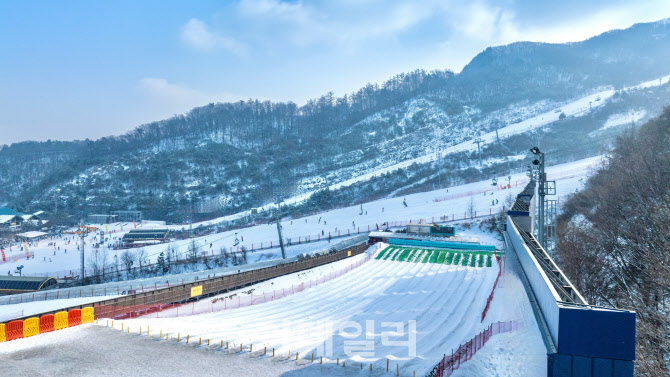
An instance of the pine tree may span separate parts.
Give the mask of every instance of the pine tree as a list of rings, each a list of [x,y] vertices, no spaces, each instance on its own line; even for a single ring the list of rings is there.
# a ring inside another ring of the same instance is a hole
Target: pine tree
[[[158,270],[162,272],[164,274],[166,271],[165,257],[163,252],[161,252],[158,257],[157,262]]]

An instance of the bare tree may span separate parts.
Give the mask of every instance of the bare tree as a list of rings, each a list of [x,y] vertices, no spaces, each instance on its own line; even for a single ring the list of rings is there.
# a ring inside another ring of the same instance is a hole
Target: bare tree
[[[474,198],[471,196],[468,204],[466,210],[470,218],[474,218],[476,211],[475,207]]]

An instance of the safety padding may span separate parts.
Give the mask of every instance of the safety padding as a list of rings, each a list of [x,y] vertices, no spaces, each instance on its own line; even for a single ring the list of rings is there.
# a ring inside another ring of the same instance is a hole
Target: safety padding
[[[5,330],[5,324],[0,324],[0,342],[2,342],[6,341]]]
[[[94,320],[94,308],[92,307],[86,307],[82,309],[81,310],[81,322],[82,324],[87,323],[92,323]]]
[[[64,311],[60,311],[62,312],[57,312],[54,317],[54,330],[58,330],[63,329],[68,327],[68,312]]]
[[[48,314],[40,317],[39,322],[39,327],[40,333],[44,333],[54,331],[54,315],[50,314]]]
[[[5,332],[6,340],[8,341],[16,339],[23,338],[23,321],[19,320],[15,321],[12,321],[6,324],[5,328]]]
[[[75,309],[68,311],[68,327],[71,327],[76,326],[81,324],[81,310],[79,309]]]
[[[23,321],[23,337],[25,338],[30,337],[36,335],[40,333],[39,326],[39,318],[37,317],[32,317]]]

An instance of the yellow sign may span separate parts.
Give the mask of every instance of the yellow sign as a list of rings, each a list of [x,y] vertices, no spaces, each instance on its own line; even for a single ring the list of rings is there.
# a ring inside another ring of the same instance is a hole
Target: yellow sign
[[[349,249],[348,254],[348,256],[351,256],[351,252]]]
[[[200,286],[192,287],[191,290],[191,297],[198,296],[198,295],[202,295],[203,287],[201,284]]]

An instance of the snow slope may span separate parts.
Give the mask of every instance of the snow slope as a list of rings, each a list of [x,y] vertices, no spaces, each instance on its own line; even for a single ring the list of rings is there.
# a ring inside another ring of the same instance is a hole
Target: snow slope
[[[500,189],[491,185],[491,181],[483,181],[437,190],[414,194],[406,196],[407,208],[403,204],[403,198],[380,199],[363,205],[363,216],[359,205],[332,210],[298,219],[286,219],[282,221],[284,236],[296,243],[299,236],[303,240],[308,234],[314,239],[324,231],[323,239],[329,234],[364,232],[386,222],[403,221],[425,219],[429,221],[440,216],[461,219],[468,209],[471,199],[478,214],[494,213],[502,209],[506,196],[515,193],[526,184],[527,178],[523,173],[511,174],[512,189]],[[60,249],[53,255],[53,246],[47,246],[47,241],[41,241],[37,247],[30,247],[36,258],[29,260],[23,259],[0,264],[0,268],[13,272],[18,265],[24,265],[23,275],[34,274],[60,276],[79,269],[80,255],[76,248],[79,238],[70,236],[71,243],[67,245],[64,239],[53,240]],[[235,238],[241,238],[241,245],[258,248],[262,241],[265,247],[272,241],[275,246],[278,242],[275,224],[263,224],[210,235],[194,239],[196,243],[206,253],[219,253],[221,249],[233,247]],[[557,180],[558,196],[564,197],[581,187],[583,180],[601,163],[599,156],[547,168],[548,179]],[[327,242],[296,245],[289,256],[321,249],[328,246]],[[252,258],[253,262],[279,258],[279,252],[277,248],[258,252]],[[144,247],[150,261],[154,264],[159,254],[166,251],[167,244]],[[120,237],[132,227],[132,223],[124,225],[124,232],[120,229],[122,224],[109,225],[107,230],[114,231],[109,237]],[[170,244],[184,255],[189,246],[189,240],[179,240]],[[110,263],[114,261],[114,255],[120,258],[121,251],[107,250]],[[93,250],[87,245],[87,259],[95,255]],[[495,244],[495,240],[483,238],[482,243]],[[507,183],[507,177],[499,177],[499,183]],[[156,227],[155,223],[139,226]],[[92,242],[93,235],[89,235],[88,243]],[[458,235],[465,235],[461,228]]]
[[[123,322],[133,329],[146,326],[169,333],[171,337],[190,335],[191,339],[205,338],[217,343],[222,340],[234,346],[253,344],[255,349],[266,346],[275,348],[277,353],[299,352],[303,358],[325,354],[329,363],[334,363],[337,357],[350,363],[372,363],[374,371],[385,368],[387,358],[399,364],[402,375],[411,375],[412,370],[423,376],[436,364],[446,349],[467,340],[483,328],[479,318],[497,273],[497,268],[483,268],[378,260],[372,259],[362,266],[336,279],[294,295],[259,305],[195,316],[162,319],[144,318]],[[416,321],[416,351],[411,340],[409,346],[392,344],[386,340],[407,341],[412,330],[410,321]],[[367,347],[368,354],[362,355],[347,348],[355,341],[370,341]]]

